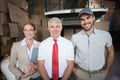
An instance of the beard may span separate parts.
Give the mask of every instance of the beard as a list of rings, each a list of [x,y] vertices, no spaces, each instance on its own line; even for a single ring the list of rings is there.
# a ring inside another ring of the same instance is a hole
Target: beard
[[[92,25],[89,26],[91,27],[85,28],[84,27],[82,28],[86,31],[90,31],[93,27],[94,25],[94,21],[92,24],[91,23],[87,23],[84,25],[90,24]]]

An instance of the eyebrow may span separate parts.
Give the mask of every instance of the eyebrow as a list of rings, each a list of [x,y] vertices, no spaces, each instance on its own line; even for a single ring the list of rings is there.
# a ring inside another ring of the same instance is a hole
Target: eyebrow
[[[87,16],[86,19],[88,19],[92,16],[90,15],[85,15]],[[80,20],[85,20],[82,18],[80,18]]]

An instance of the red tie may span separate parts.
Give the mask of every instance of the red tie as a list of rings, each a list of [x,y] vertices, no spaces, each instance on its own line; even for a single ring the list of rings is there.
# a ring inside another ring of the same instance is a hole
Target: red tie
[[[54,40],[54,42],[55,42],[53,46],[52,59],[52,79],[54,80],[58,80],[59,74],[59,70],[58,57],[58,49],[57,40]]]

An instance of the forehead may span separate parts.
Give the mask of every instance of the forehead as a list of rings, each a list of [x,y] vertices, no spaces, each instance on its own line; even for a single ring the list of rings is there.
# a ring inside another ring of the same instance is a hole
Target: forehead
[[[27,24],[23,27],[26,28],[33,28],[33,26],[29,24]]]
[[[51,21],[50,25],[59,25],[61,23],[59,22]]]
[[[93,15],[86,14],[82,14],[79,19],[91,18],[89,17],[91,17],[92,19]]]

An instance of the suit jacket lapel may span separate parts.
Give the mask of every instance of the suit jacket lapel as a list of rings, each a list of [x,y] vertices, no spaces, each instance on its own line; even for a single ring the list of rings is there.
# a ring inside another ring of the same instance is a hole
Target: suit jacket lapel
[[[29,57],[27,51],[27,47],[26,46],[22,46],[22,52],[21,50],[22,54],[21,52],[23,58],[24,58],[25,61],[29,62]]]

